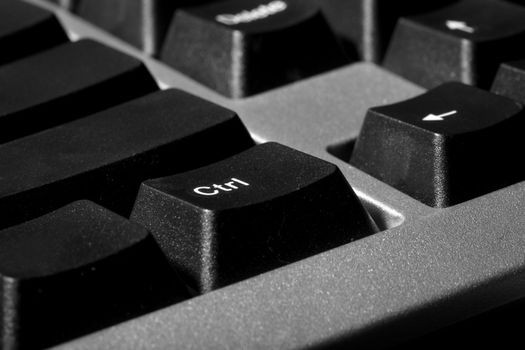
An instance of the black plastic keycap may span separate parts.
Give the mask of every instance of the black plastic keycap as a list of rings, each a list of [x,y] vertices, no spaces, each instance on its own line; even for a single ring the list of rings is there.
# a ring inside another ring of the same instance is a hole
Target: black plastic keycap
[[[74,11],[77,7],[81,0],[46,0],[48,1],[56,4],[70,11]]]
[[[152,236],[142,227],[87,201],[79,201],[37,219],[0,231],[0,290],[2,290],[0,339],[2,349],[41,348],[56,344],[177,302],[189,297],[187,290],[171,267]]]
[[[501,65],[497,73],[491,88],[491,92],[503,96],[513,99],[525,105],[525,60],[520,60],[504,63]]]
[[[206,2],[210,2],[213,0],[106,0],[102,1],[98,0],[81,0],[75,12],[80,16],[101,28],[106,30],[118,37],[139,48],[151,55],[158,54],[171,20],[176,9],[185,6],[194,6]]]
[[[514,101],[461,83],[446,83],[418,97],[391,105],[371,108],[368,112],[349,163],[430,206],[437,207],[446,207],[462,202],[525,179],[525,172],[514,154],[525,146],[522,135],[525,124],[525,114],[521,105]]]
[[[73,43],[69,43],[4,66],[0,67],[0,106],[0,143],[33,133],[67,121],[88,115],[157,90],[157,85],[145,66],[138,60],[91,40],[83,40]]]
[[[467,84],[486,88],[490,87],[500,63],[525,57],[525,8],[505,1],[481,0],[466,0],[431,13],[401,19],[397,26],[384,61],[384,67],[424,87],[431,88],[448,81],[460,81]]]
[[[0,146],[0,229],[43,214],[78,199],[89,199],[124,216],[129,215],[140,184],[144,180],[188,170],[228,157],[253,145],[253,141],[235,113],[211,103],[178,90],[157,92],[88,117],[71,122]]]
[[[214,289],[338,246],[375,232],[375,226],[342,174],[335,165],[276,143],[265,143],[228,159],[193,171],[169,177],[146,181],[141,188],[130,219],[145,226],[152,233],[168,258],[185,276],[190,286],[201,292],[206,292]]]
[[[0,0],[0,65],[44,50],[65,42],[69,40],[61,25],[52,13],[46,10],[19,0]]]
[[[169,65],[226,96],[237,98],[248,96],[335,68],[346,63],[347,59],[316,4],[312,1],[294,0],[275,0],[271,1],[251,0],[226,0],[198,7],[179,10],[172,22],[161,55],[161,60]]]
[[[317,0],[322,8],[324,14],[336,33],[340,36],[351,51],[357,51],[362,60],[380,62],[383,56],[397,21],[400,17],[424,13],[445,6],[457,0],[398,0],[394,1],[390,0]]]

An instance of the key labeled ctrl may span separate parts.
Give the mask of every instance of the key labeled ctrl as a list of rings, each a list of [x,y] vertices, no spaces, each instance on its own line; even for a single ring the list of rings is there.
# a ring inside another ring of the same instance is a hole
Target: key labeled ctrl
[[[152,233],[172,265],[182,271],[187,283],[198,292],[204,293],[347,243],[375,232],[375,225],[337,166],[317,158],[276,143],[268,143],[254,147],[217,163],[185,173],[143,182],[130,219],[141,224]]]
[[[239,190],[239,185],[248,186],[250,184],[235,178],[231,178],[231,181],[227,182],[222,185],[214,184],[210,186],[200,186],[193,189],[193,192],[199,195],[206,196],[214,196],[218,195],[222,192],[230,192],[234,190]]]

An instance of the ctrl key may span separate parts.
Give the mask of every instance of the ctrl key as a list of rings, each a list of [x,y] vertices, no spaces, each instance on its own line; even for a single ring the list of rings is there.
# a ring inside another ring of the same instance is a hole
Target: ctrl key
[[[145,227],[152,233],[170,261],[183,275],[190,286],[199,292],[203,293],[284,265],[344,244],[375,232],[375,226],[339,169],[333,164],[276,143],[267,143],[255,147],[220,162],[182,174],[148,181],[142,184],[131,218]]]
[[[0,339],[2,349],[39,348],[51,346],[182,300],[187,297],[187,291],[167,262],[151,235],[143,228],[91,202],[79,201],[37,219],[0,231],[0,289],[2,293]]]

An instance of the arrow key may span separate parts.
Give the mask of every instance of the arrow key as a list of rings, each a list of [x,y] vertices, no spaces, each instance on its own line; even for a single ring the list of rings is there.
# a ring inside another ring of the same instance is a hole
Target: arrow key
[[[525,126],[523,106],[512,100],[463,84],[451,81],[412,99],[389,105],[371,108],[368,112],[350,160],[351,164],[430,206],[437,207],[446,207],[462,202],[525,179],[525,172],[512,155],[515,150],[525,147],[521,132]]]
[[[457,112],[456,110],[452,110],[452,111],[440,114],[439,115],[431,114],[428,115],[421,120],[425,121],[443,121],[445,117],[446,117],[457,114]]]
[[[525,82],[525,59],[502,63],[499,68],[491,88],[491,92],[503,96],[510,98],[519,102],[525,105],[525,89],[523,89],[523,85]]]
[[[386,68],[426,88],[431,88],[448,81],[458,81],[471,85],[488,89],[501,62],[515,60],[525,57],[525,48],[522,44],[525,40],[525,7],[503,1],[483,0],[464,0],[432,12],[400,19],[393,35],[383,63]]]

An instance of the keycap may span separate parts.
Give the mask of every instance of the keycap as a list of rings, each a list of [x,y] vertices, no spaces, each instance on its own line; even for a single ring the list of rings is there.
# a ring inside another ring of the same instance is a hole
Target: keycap
[[[456,0],[429,0],[425,1],[415,0],[400,0],[396,1],[384,0],[317,0],[321,7],[328,21],[334,30],[344,41],[348,50],[357,51],[361,60],[376,62],[380,62],[383,57],[396,23],[400,17],[428,12],[447,5]]]
[[[515,60],[525,57],[525,47],[521,44],[525,39],[525,8],[511,3],[489,0],[466,0],[434,12],[400,19],[393,36],[384,61],[384,67],[428,89],[447,81],[457,81],[484,88],[489,88],[501,62]]]
[[[482,195],[524,179],[525,173],[514,155],[516,151],[523,148],[521,133],[525,123],[523,107],[515,101],[460,83],[453,82],[442,85],[412,99],[389,105],[371,108],[367,114],[349,163],[431,207],[447,207]]]
[[[130,219],[146,227],[154,236],[171,263],[179,269],[193,288],[200,292],[206,292],[352,241],[375,232],[374,224],[338,168],[333,164],[276,143],[265,143],[217,163],[178,175],[146,181],[142,185]]]
[[[499,0],[501,1],[505,1],[510,2],[523,6],[525,5],[525,2],[522,0]]]
[[[78,201],[34,220],[0,231],[0,287],[2,291],[1,349],[38,348],[50,346],[189,298],[189,293],[162,253],[151,234],[141,227],[89,201]]]
[[[235,113],[211,103],[178,90],[167,90],[154,93],[107,110],[0,146],[0,224],[0,228],[19,223],[53,210],[79,199],[89,199],[123,216],[128,216],[131,209],[141,182],[147,179],[181,172],[228,157],[253,145],[253,141]]]
[[[81,0],[45,0],[54,3],[70,11],[75,11]]]
[[[171,20],[176,9],[185,6],[194,6],[203,3],[213,1],[211,0],[107,0],[102,1],[98,0],[82,0],[77,7],[76,14],[103,29],[124,40],[151,55],[156,55],[158,54]]]
[[[348,62],[339,44],[315,3],[310,1],[292,0],[282,1],[240,0],[229,0],[177,11],[170,27],[160,56],[162,61],[199,82],[228,97],[239,98],[248,96],[335,68]]]
[[[0,3],[0,45],[1,49],[0,58],[0,64],[4,64],[11,61],[39,52],[68,41],[69,40],[61,25],[52,13],[36,6],[19,0],[2,0]]]
[[[525,105],[525,91],[523,87],[525,83],[525,60],[508,62],[501,64],[499,68],[491,88],[491,92],[503,96],[513,99]]]
[[[62,45],[50,50],[13,63],[0,68],[0,86],[9,87],[0,90],[0,144],[80,117],[88,115],[157,90],[157,85],[145,66],[138,60],[91,40],[82,40],[77,42]]]

